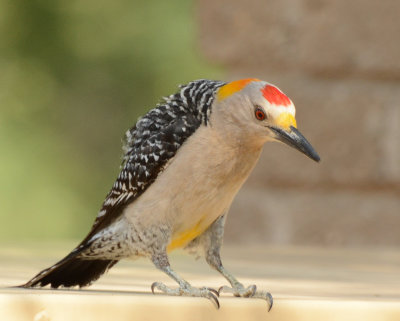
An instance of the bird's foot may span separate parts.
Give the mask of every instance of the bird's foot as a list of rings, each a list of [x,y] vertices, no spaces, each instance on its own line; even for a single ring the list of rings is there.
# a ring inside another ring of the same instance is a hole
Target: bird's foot
[[[227,293],[231,293],[235,296],[237,297],[254,298],[258,298],[266,300],[269,306],[268,311],[270,311],[273,305],[273,299],[272,295],[268,292],[264,291],[257,291],[257,289],[256,285],[251,285],[246,288],[240,283],[239,282],[232,287],[227,286],[223,286],[219,288],[218,293],[224,292]]]
[[[220,293],[214,289],[206,287],[198,288],[193,287],[187,284],[178,288],[171,288],[160,282],[154,282],[151,286],[152,293],[154,294],[155,289],[157,289],[164,293],[168,295],[180,296],[203,297],[209,299],[218,310],[220,306],[218,299]]]

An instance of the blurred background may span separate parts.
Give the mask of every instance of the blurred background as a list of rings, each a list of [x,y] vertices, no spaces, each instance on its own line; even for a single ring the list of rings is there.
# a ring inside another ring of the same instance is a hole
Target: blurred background
[[[121,0],[112,1],[0,0],[0,241],[5,244],[34,240],[80,240],[88,231],[106,195],[119,172],[122,137],[141,115],[151,108],[164,96],[173,93],[179,84],[200,78],[229,80],[251,77],[263,79],[278,85],[296,103],[299,128],[320,154],[322,162],[318,165],[291,148],[277,144],[266,145],[259,163],[232,206],[226,229],[225,244],[309,245],[351,247],[398,247],[400,243],[400,65],[400,3],[393,0],[374,1],[284,0],[157,1]]]

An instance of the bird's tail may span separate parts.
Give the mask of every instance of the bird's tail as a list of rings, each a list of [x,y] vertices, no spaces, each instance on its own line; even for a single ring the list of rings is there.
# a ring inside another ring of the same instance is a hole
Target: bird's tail
[[[78,257],[79,251],[74,251],[60,261],[52,266],[42,271],[25,284],[24,284],[19,287],[29,288],[38,286],[43,287],[49,284],[53,288],[57,288],[60,286],[68,287],[75,286],[83,287],[89,285],[96,280],[109,269],[119,261],[117,260],[82,259],[82,257]]]

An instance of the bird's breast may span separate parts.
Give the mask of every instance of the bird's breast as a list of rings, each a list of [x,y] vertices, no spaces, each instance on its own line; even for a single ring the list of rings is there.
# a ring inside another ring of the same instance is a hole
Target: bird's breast
[[[221,142],[217,137],[213,137],[212,130],[206,127],[201,127],[185,142],[170,162],[167,168],[158,176],[156,180],[137,201],[131,204],[131,209],[127,215],[133,223],[138,222],[142,225],[152,225],[163,224],[168,226],[171,234],[169,240],[168,251],[184,246],[204,232],[218,217],[227,211],[236,194],[252,170],[259,156],[261,149],[244,153]]]

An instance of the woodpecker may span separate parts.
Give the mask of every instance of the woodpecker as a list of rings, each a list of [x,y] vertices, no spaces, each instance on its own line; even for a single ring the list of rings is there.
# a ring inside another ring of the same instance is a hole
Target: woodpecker
[[[224,268],[220,256],[225,222],[229,208],[235,196],[253,169],[266,142],[279,141],[291,146],[318,162],[320,158],[311,145],[297,129],[294,104],[282,91],[272,84],[256,79],[245,79],[229,82],[200,79],[184,85],[174,94],[167,97],[126,132],[123,161],[119,175],[103,204],[88,235],[70,254],[52,266],[42,271],[21,287],[26,288],[49,285],[53,288],[78,286],[83,287],[89,285],[123,258],[148,257],[157,268],[163,271],[178,283],[177,289],[156,281],[150,286],[153,293],[156,289],[168,295],[201,297],[209,298],[219,309],[218,297],[220,292],[229,292],[238,297],[264,298],[271,309],[273,302],[271,294],[265,291],[259,291],[254,284],[246,287]],[[223,275],[230,284],[217,290],[208,287],[196,288],[178,275],[170,266],[168,253],[179,248],[183,248],[204,256],[209,265]]]

